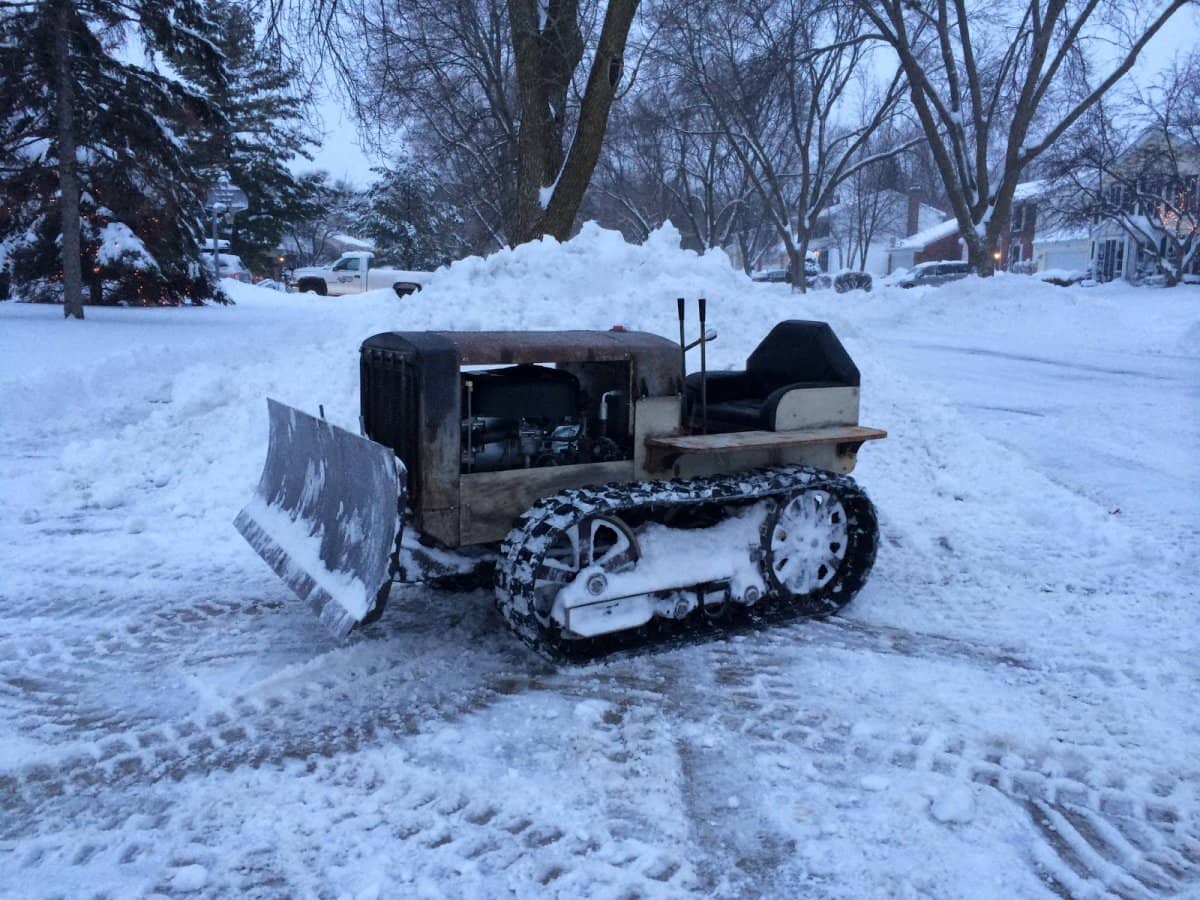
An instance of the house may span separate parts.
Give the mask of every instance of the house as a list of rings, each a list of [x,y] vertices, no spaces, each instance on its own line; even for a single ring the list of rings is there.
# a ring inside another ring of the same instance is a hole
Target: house
[[[908,269],[919,263],[937,260],[957,260],[965,258],[965,248],[959,236],[957,221],[951,218],[909,235],[893,244],[888,251],[887,274],[897,271]]]
[[[1059,188],[1046,181],[1032,181],[1018,184],[1014,193],[1012,212],[1007,226],[1000,234],[996,252],[997,269],[1026,272],[1054,270],[1085,271],[1089,265],[1090,237],[1086,228],[1072,227],[1056,201]],[[966,247],[961,239],[956,219],[950,218],[898,240],[889,250],[888,272],[898,271],[926,261],[967,259]]]
[[[1160,130],[1148,129],[1101,175],[1098,187],[1088,192],[1091,203],[1090,255],[1093,276],[1097,281],[1134,280],[1156,276],[1170,269],[1186,280],[1200,279],[1200,152],[1190,135],[1171,135],[1172,141]]]
[[[1090,230],[1073,222],[1063,201],[1065,194],[1074,194],[1073,190],[1045,179],[1017,184],[1008,226],[1001,234],[998,243],[998,268],[1015,272],[1063,271],[1081,273],[1088,269],[1091,253]]]
[[[942,222],[946,215],[940,210],[920,202],[918,193],[886,189],[860,196],[847,193],[817,217],[809,243],[809,254],[826,273],[847,269],[862,270],[875,275],[887,275],[890,250],[897,241],[907,235]],[[788,255],[780,242],[758,256],[757,269],[788,268]],[[737,266],[741,261],[736,245],[725,248]],[[864,240],[866,244],[865,265],[862,252]]]

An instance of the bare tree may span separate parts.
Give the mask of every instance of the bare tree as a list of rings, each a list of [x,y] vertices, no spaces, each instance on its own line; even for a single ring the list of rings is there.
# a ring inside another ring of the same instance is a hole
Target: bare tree
[[[1189,0],[1154,0],[1135,4],[1122,0],[1028,0],[1024,3],[1002,4],[981,0],[853,0],[874,29],[874,33],[894,50],[907,77],[913,106],[930,145],[974,270],[985,276],[994,272],[993,253],[1011,212],[1014,192],[1023,172],[1128,72],[1147,43]],[[1088,77],[1093,69],[1104,69],[1100,77]],[[1105,68],[1100,59],[1113,61]]]
[[[583,59],[583,39],[579,25],[579,0],[508,0],[521,115],[518,137],[516,210],[511,231],[517,244],[547,234],[562,240],[569,236],[600,154],[612,103],[624,72],[625,45],[640,0],[607,0],[604,18],[580,104],[573,134],[568,143],[566,106],[571,80]]]
[[[732,244],[739,232],[748,237],[764,231],[744,228],[746,210],[757,201],[744,168],[727,141],[713,125],[711,113],[705,106],[680,104],[672,83],[666,78],[650,78],[654,86],[640,92],[627,106],[629,113],[616,117],[602,161],[596,193],[605,198],[617,217],[639,239],[644,239],[652,229],[669,219],[681,230],[684,246],[703,251]]]
[[[516,162],[519,119],[507,8],[504,0],[409,0],[403,4],[363,5],[358,21],[344,30],[360,29],[365,44],[373,49],[372,66],[348,66],[341,77],[364,135],[383,153],[396,153],[397,135],[401,135],[409,153],[441,176],[441,188],[459,209],[473,246],[506,247],[516,204]]]
[[[859,168],[839,187],[836,207],[828,211],[830,237],[834,240],[844,265],[866,271],[871,247],[881,233],[895,237],[904,234],[908,216],[909,194],[917,181],[905,171],[920,159],[917,151],[923,149],[923,141],[913,123],[886,123],[872,134],[860,152],[863,156],[874,159],[873,164]],[[920,146],[912,146],[902,155],[879,159],[879,153],[891,147],[911,145],[915,136]]]
[[[326,171],[316,171],[302,176],[301,185],[307,199],[305,214],[293,221],[286,236],[288,248],[293,257],[293,264],[297,266],[317,265],[328,261],[335,252],[334,240],[337,235],[350,233],[364,206],[362,194],[352,185],[342,180],[331,181]]]
[[[493,226],[494,237],[515,245],[547,234],[564,240],[572,230],[603,145],[610,110],[625,72],[625,47],[639,0],[567,0],[502,0],[454,0],[448,3],[431,0],[316,0],[270,0],[274,25],[308,37],[308,45],[336,71],[362,121],[374,121],[363,114],[377,112],[387,92],[358,93],[363,85],[362,47],[381,47],[383,81],[392,87],[392,98],[421,98],[420,89],[431,86],[438,109],[453,114],[443,119],[422,112],[421,102],[403,105],[398,112],[419,118],[427,129],[445,128],[446,141],[504,188],[497,199],[503,210],[479,208],[481,221],[494,221],[497,210],[503,213],[503,235]],[[491,146],[469,135],[471,121],[483,122],[494,139]],[[455,85],[467,87],[480,102],[457,106]],[[587,64],[591,12],[594,8],[600,21]],[[409,74],[418,77],[414,90],[405,82]],[[574,80],[586,70],[582,89]]]
[[[860,169],[843,185],[838,206],[838,215],[831,221],[831,235],[837,242],[842,260],[849,267],[865,270],[870,247],[877,230],[884,220],[894,214],[894,204],[888,202],[890,198],[882,191],[868,169]]]
[[[664,93],[655,89],[625,102],[623,111],[614,111],[604,152],[601,157],[593,190],[588,202],[588,211],[602,221],[615,222],[627,236],[638,241],[645,240],[652,231],[677,214],[677,199],[674,183],[679,169],[678,148],[674,139],[673,115]]]
[[[715,129],[726,139],[759,194],[777,236],[788,254],[793,285],[804,289],[804,262],[817,217],[830,205],[839,186],[861,168],[906,149],[899,145],[873,157],[862,154],[871,134],[895,114],[904,89],[900,71],[877,91],[856,91],[858,70],[867,65],[872,49],[860,36],[862,19],[853,8],[811,0],[777,0],[755,5],[730,4],[714,0],[691,0],[681,3],[665,3],[659,8],[668,38],[665,44],[686,89],[712,111]],[[851,109],[868,110],[862,117],[851,116]]]

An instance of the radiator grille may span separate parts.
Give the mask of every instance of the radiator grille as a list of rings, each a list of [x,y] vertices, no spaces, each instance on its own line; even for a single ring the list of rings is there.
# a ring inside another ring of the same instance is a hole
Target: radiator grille
[[[409,496],[413,498],[419,482],[414,473],[420,472],[419,386],[418,369],[411,357],[389,350],[363,346],[360,359],[360,400],[364,431],[367,437],[393,449],[407,469]]]

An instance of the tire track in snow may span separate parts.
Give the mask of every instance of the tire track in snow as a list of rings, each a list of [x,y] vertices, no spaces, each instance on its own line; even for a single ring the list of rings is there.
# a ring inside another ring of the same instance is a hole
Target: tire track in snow
[[[442,896],[481,896],[534,891],[546,896],[679,896],[695,892],[688,860],[650,843],[652,835],[620,820],[601,820],[584,828],[551,797],[497,796],[476,780],[431,782],[431,774],[412,766],[393,771],[394,762],[345,757],[315,760],[297,778],[308,783],[298,798],[280,797],[284,812],[304,822],[306,809],[293,810],[292,805],[314,803],[321,809],[318,820],[300,828],[304,833],[281,849],[253,840],[215,854],[182,856],[171,848],[172,842],[190,848],[205,844],[206,829],[237,828],[240,821],[224,822],[224,816],[244,814],[245,810],[207,806],[198,818],[182,794],[183,808],[162,796],[152,812],[99,834],[89,828],[85,846],[74,845],[69,834],[35,838],[0,878],[0,890],[7,876],[19,883],[33,883],[38,872],[62,874],[64,868],[98,865],[102,870],[156,871],[198,862],[213,871],[204,893],[213,896],[243,895],[288,897],[306,893],[302,880],[312,875],[294,858],[319,850],[326,873],[353,867],[367,835],[370,847],[392,861],[407,855],[420,857],[423,884],[439,883]],[[149,887],[170,896],[171,882],[166,878]],[[396,872],[397,892],[406,896],[404,875]],[[179,840],[179,829],[191,840]]]
[[[705,722],[714,715],[724,728],[761,748],[787,746],[812,757],[818,771],[837,779],[849,762],[929,773],[995,790],[1026,811],[1043,840],[1033,859],[1048,884],[1074,896],[1088,884],[1137,896],[1166,896],[1197,884],[1200,871],[1194,797],[1180,777],[1158,778],[1151,794],[1109,785],[1097,774],[1051,758],[1023,755],[1000,741],[989,747],[926,731],[859,732],[827,711],[813,710],[788,670],[807,643],[842,652],[867,652],[940,659],[976,667],[1006,666],[1035,675],[1038,671],[1028,660],[967,641],[837,621],[799,625],[628,661],[562,670],[513,671],[511,658],[486,656],[475,662],[500,667],[451,686],[426,679],[425,661],[353,664],[319,674],[298,689],[286,683],[232,699],[226,712],[144,728],[103,742],[96,751],[0,774],[0,805],[14,814],[2,835],[17,838],[38,818],[77,818],[112,794],[220,771],[327,760],[394,743],[442,724],[475,716],[516,695],[545,692],[575,700],[609,703],[617,711],[597,725],[597,733],[614,730],[653,713],[679,724]],[[617,774],[632,755],[645,755],[649,735],[616,737],[608,759]],[[610,812],[615,822],[634,821],[627,809],[633,798],[618,796]],[[698,877],[713,890],[723,884],[721,873],[708,867]],[[681,868],[668,859],[653,869],[668,882]],[[1053,670],[1094,671],[1092,663],[1082,662]],[[710,674],[696,684],[695,671]]]
[[[889,730],[863,729],[828,712],[814,711],[805,702],[808,690],[781,667],[767,647],[716,646],[712,654],[722,661],[712,670],[713,680],[731,690],[733,703],[714,714],[727,730],[751,741],[748,751],[788,746],[812,755],[816,770],[834,779],[843,778],[850,763],[944,776],[949,781],[995,791],[1027,814],[1039,839],[1030,860],[1049,886],[1066,897],[1091,896],[1098,891],[1131,898],[1180,896],[1200,888],[1200,775],[1195,772],[1156,775],[1134,772],[1114,783],[1112,778],[1067,756],[1031,752],[1000,739],[969,742],[928,729]],[[1142,790],[1128,786],[1135,779],[1148,785]],[[1091,672],[1094,667],[1082,662],[1077,670]]]

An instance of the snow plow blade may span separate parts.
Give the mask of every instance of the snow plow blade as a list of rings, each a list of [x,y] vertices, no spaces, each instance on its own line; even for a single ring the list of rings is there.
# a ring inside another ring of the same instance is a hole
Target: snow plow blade
[[[322,623],[337,637],[345,636],[375,605],[379,591],[391,579],[391,562],[399,542],[407,472],[391,449],[268,398],[270,432],[268,453],[255,496],[234,520],[235,527],[284,582],[317,613]]]

